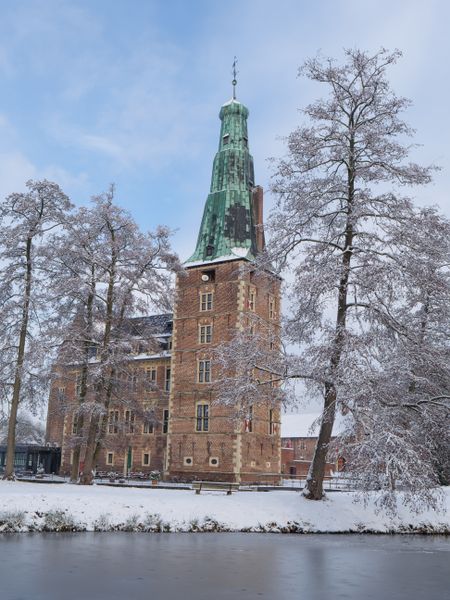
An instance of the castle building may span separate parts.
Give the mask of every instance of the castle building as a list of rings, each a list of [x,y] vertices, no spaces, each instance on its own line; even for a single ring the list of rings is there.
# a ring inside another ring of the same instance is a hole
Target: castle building
[[[161,350],[157,353],[138,353],[132,358],[136,367],[143,370],[154,385],[153,391],[145,391],[138,386],[132,391],[143,405],[151,404],[153,419],[147,422],[123,406],[111,407],[103,452],[99,454],[98,469],[131,472],[160,470],[168,480],[185,480],[200,479],[243,482],[278,481],[281,473],[280,410],[278,405],[262,401],[246,407],[245,419],[237,417],[239,407],[222,405],[214,383],[221,375],[214,361],[214,347],[231,339],[238,331],[246,331],[263,326],[275,340],[279,335],[280,303],[280,280],[270,272],[252,269],[256,255],[264,249],[263,215],[263,189],[255,185],[253,160],[250,154],[247,129],[248,109],[234,98],[222,106],[220,112],[221,127],[218,150],[214,159],[210,191],[205,206],[195,251],[184,265],[186,271],[177,277],[174,314],[132,319],[130,323],[135,329],[136,339],[157,339]],[[67,368],[55,381],[50,396],[47,426],[47,441],[57,443],[62,449],[61,472],[69,472],[71,459],[70,438],[76,427],[77,372],[74,366],[71,377],[67,377]],[[62,397],[75,408],[73,412],[57,410]]]

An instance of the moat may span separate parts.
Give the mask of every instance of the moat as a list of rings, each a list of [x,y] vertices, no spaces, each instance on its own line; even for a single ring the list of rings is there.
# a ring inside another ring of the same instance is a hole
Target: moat
[[[1,600],[124,600],[169,600],[182,598],[186,600],[258,599],[285,600],[324,600],[328,598],[410,600],[442,600],[448,588],[448,567],[450,560],[450,540],[444,536],[319,535],[241,534],[144,534],[122,533],[84,533],[80,534],[21,534],[0,536],[0,596]]]

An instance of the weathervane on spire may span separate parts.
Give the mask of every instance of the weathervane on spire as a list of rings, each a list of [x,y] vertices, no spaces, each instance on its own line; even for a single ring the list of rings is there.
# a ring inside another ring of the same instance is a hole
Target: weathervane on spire
[[[232,72],[233,78],[232,82],[233,90],[233,100],[237,99],[236,98],[237,72],[238,74],[238,72],[236,68],[237,64],[237,59],[235,55],[234,60],[232,67]]]

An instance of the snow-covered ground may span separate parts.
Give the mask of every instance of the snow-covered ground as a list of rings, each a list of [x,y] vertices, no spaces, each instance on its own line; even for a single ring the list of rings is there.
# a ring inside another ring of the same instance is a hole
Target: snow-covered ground
[[[351,532],[409,532],[450,533],[450,489],[444,489],[446,512],[427,511],[418,515],[401,506],[395,518],[381,512],[377,514],[373,501],[366,507],[360,502],[354,503],[354,494],[343,492],[330,493],[322,503],[305,500],[299,492],[289,491],[253,492],[239,491],[228,497],[224,492],[203,492],[197,496],[193,490],[133,489],[98,486],[84,487],[67,484],[43,484],[0,481],[0,531],[73,530],[101,530],[186,531],[209,530],[245,531]]]

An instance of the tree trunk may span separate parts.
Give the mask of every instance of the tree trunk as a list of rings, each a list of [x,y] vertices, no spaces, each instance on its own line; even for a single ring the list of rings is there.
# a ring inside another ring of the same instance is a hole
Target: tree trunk
[[[97,432],[98,415],[94,413],[91,416],[86,444],[86,450],[83,469],[79,482],[82,485],[91,485],[93,481],[94,461],[94,453],[93,449],[95,449]]]
[[[70,478],[70,482],[72,483],[76,483],[78,481],[80,461],[81,449],[79,445],[74,448],[73,453],[73,460],[71,468]]]
[[[106,305],[105,329],[103,338],[102,351],[100,360],[103,364],[108,360],[109,356],[114,307],[114,290],[116,274],[116,270],[117,257],[115,245],[115,231],[110,229],[112,246],[111,259],[111,267],[109,273],[108,288],[107,292]],[[85,485],[91,485],[93,478],[92,472],[95,465],[95,457],[97,445],[97,430],[99,425],[100,417],[98,412],[94,411],[91,416],[86,444],[85,456],[83,472],[80,479],[80,484]],[[106,383],[104,373],[100,379],[100,384],[99,389],[96,395],[96,403],[100,406],[104,397]]]
[[[344,239],[344,249],[342,257],[342,273],[339,281],[336,326],[333,342],[333,349],[330,359],[330,367],[331,381],[325,383],[324,398],[324,405],[319,433],[314,454],[309,471],[303,494],[307,499],[320,500],[323,496],[323,482],[325,474],[326,459],[330,444],[336,411],[337,390],[334,384],[334,377],[339,367],[345,337],[348,287],[350,271],[350,265],[353,252],[352,247],[354,235],[354,222],[352,213],[355,183],[354,146],[354,137],[350,133],[349,148],[349,160],[347,170],[347,206],[346,225]],[[353,129],[353,117],[350,115],[349,130]]]
[[[336,400],[336,390],[333,384],[327,384],[327,390],[325,394],[324,409],[318,438],[313,458],[308,473],[304,494],[307,499],[320,500],[323,496],[323,482],[325,474],[326,460],[332,433],[333,425],[335,420]]]
[[[16,430],[17,416],[20,398],[25,350],[28,327],[30,300],[32,273],[32,261],[31,257],[32,245],[32,238],[28,237],[26,244],[26,262],[25,285],[22,314],[22,319],[19,337],[19,343],[15,373],[13,392],[8,427],[7,453],[4,479],[14,479],[14,470],[16,439]]]
[[[95,273],[95,266],[91,266],[91,279],[90,288],[86,304],[86,328],[84,333],[83,364],[81,375],[81,380],[79,404],[84,404],[87,394],[87,388],[90,350],[92,342],[93,306],[96,288]],[[77,445],[74,449],[73,454],[73,461],[70,478],[71,482],[77,482],[79,477],[79,471],[81,451],[81,441],[79,440]],[[84,427],[84,415],[82,412],[78,415],[77,424],[77,428],[76,435],[80,438],[82,436]]]

